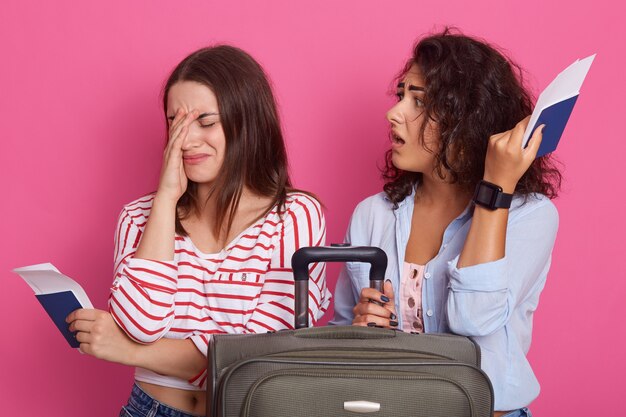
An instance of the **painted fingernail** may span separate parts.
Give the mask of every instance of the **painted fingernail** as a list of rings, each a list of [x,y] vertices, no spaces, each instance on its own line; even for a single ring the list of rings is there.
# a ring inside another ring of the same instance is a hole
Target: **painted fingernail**
[[[366,324],[368,325],[366,326],[371,327],[376,327],[376,323],[374,322],[370,322]]]
[[[390,300],[387,296],[383,295],[381,295],[380,299],[384,302],[389,302]]]
[[[389,325],[392,327],[397,327],[398,325],[398,321],[393,320],[389,322]]]
[[[397,316],[393,313],[391,313],[390,318],[392,320],[396,320],[397,318]]]

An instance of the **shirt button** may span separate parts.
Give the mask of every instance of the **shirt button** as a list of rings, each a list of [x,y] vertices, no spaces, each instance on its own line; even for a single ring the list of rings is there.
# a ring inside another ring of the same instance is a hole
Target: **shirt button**
[[[410,297],[408,300],[408,305],[411,309],[412,308],[415,306],[415,302],[414,298]]]
[[[242,281],[246,281],[247,279],[247,275],[248,274],[244,273],[242,275]]]
[[[426,272],[424,275],[424,276],[425,279],[429,279],[431,277],[431,273],[430,272]]]
[[[418,272],[417,269],[413,269],[413,274],[412,272],[411,278],[414,279],[416,278]]]
[[[420,321],[415,320],[412,324],[412,325],[414,329],[421,330],[422,326],[420,322]]]
[[[429,309],[426,314],[427,314],[427,316],[431,317],[433,315],[433,311],[430,309]]]

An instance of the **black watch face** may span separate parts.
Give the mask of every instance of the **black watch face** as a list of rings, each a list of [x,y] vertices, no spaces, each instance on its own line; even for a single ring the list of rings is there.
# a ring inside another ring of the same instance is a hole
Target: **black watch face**
[[[488,208],[494,209],[497,197],[500,190],[498,186],[485,182],[481,182],[477,188],[475,199],[475,203],[476,203]]]
[[[491,207],[495,204],[495,200],[497,196],[497,190],[490,187],[484,187],[485,192],[484,199],[483,201]]]

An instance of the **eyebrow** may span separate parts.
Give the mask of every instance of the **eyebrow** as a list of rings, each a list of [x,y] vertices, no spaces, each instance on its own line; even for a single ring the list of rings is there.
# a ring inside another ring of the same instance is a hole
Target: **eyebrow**
[[[426,90],[422,87],[411,85],[410,84],[408,88],[410,92],[411,91],[424,91]],[[404,89],[406,83],[402,82],[397,85],[398,90],[399,89]]]
[[[216,112],[210,112],[208,113],[204,113],[200,114],[197,118],[197,120],[199,120],[209,116],[217,116],[220,114]]]

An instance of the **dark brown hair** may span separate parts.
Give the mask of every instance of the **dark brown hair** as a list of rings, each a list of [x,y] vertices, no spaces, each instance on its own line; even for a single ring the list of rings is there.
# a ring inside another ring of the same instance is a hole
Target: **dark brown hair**
[[[439,139],[439,149],[427,149],[435,154],[437,174],[471,193],[483,176],[487,144],[490,136],[510,129],[532,112],[533,100],[523,84],[523,70],[488,43],[457,33],[447,27],[442,33],[434,34],[419,40],[414,47],[412,55],[397,78],[401,80],[414,63],[419,68],[425,83],[425,100],[424,119],[436,122]],[[540,193],[552,198],[557,197],[562,176],[549,155],[536,159],[518,182],[515,192],[524,195]],[[412,192],[413,187],[418,187],[423,174],[400,170],[393,166],[390,149],[386,154],[385,165],[382,172],[385,181],[384,190],[395,206]],[[423,123],[420,134],[422,138],[427,124]]]
[[[275,101],[268,78],[260,65],[247,53],[236,47],[221,45],[201,49],[188,56],[175,68],[164,86],[163,97],[164,112],[167,119],[167,99],[170,88],[179,81],[193,81],[209,87],[217,98],[221,123],[226,141],[226,149],[223,163],[217,176],[212,192],[216,199],[217,214],[213,225],[216,236],[226,238],[230,231],[235,213],[238,207],[244,186],[256,194],[274,198],[268,210],[277,204],[279,213],[284,206],[287,193],[291,188],[288,170],[287,155]],[[177,203],[176,233],[187,235],[180,221],[199,208],[203,202],[198,201],[197,184],[189,180],[187,189]]]

